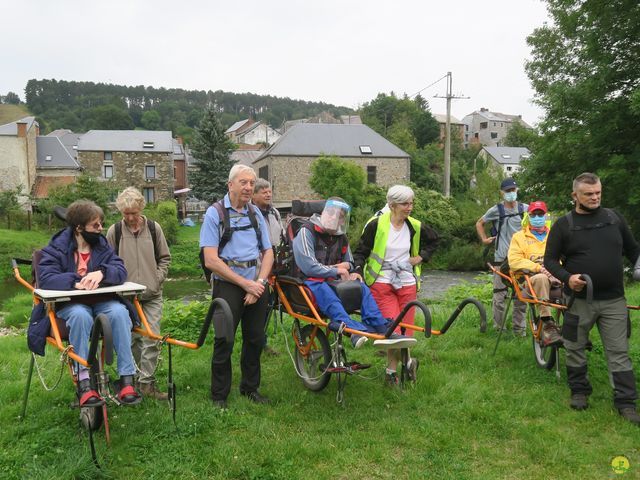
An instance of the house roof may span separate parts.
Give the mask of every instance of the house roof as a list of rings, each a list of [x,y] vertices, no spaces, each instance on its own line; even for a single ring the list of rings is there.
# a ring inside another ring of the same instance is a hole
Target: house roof
[[[263,150],[235,150],[230,156],[231,160],[238,164],[242,164],[247,166],[251,166],[254,161],[265,151]]]
[[[56,136],[38,136],[36,139],[37,161],[37,168],[63,168],[80,169],[80,166],[73,156],[63,144],[60,138]]]
[[[446,114],[432,114],[432,115],[436,120],[439,124],[440,123],[446,124]],[[450,116],[450,123],[453,124],[463,124],[460,120],[453,116]]]
[[[340,115],[340,119],[343,124],[362,124],[361,117],[358,115]]]
[[[236,122],[227,129],[224,133],[226,134],[235,132],[245,125],[251,119],[245,119]]]
[[[92,130],[80,136],[77,151],[127,151],[163,153],[173,153],[173,147],[172,136],[171,131],[118,130]],[[152,143],[152,147],[143,147],[146,142]]]
[[[0,135],[17,136],[18,132],[17,123],[27,123],[27,131],[31,129],[32,125],[38,122],[35,122],[35,116],[28,116],[13,122],[2,125],[0,125]]]
[[[473,117],[473,115],[478,115],[484,118],[488,121],[511,122],[515,121],[519,122],[524,126],[528,128],[533,128],[525,122],[520,115],[515,115],[505,114],[497,112],[491,112],[485,109],[483,110],[478,110],[466,116],[465,119],[468,117]]]
[[[408,154],[365,125],[358,125],[302,123],[291,127],[267,150],[256,160],[269,156],[318,156],[322,154],[333,155],[344,157],[378,157],[407,158]],[[360,146],[370,146],[371,154],[365,154],[361,152]]]
[[[32,195],[37,198],[45,198],[49,195],[52,188],[60,186],[68,185],[76,181],[76,176],[47,176],[37,175],[32,190]]]
[[[60,129],[50,132],[46,137],[55,137],[59,138],[62,143],[67,150],[73,158],[77,158],[77,147],[80,139],[83,134],[75,133],[73,131],[66,129]]]
[[[532,155],[528,148],[522,147],[485,147],[483,148],[498,164],[519,164],[522,159]]]

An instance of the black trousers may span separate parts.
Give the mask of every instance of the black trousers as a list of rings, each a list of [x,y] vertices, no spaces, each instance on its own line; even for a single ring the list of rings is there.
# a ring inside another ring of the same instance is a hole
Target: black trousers
[[[257,390],[260,384],[261,369],[260,364],[260,359],[264,343],[264,331],[265,315],[268,304],[268,293],[267,289],[256,303],[246,306],[244,304],[245,291],[237,285],[225,281],[215,280],[213,290],[214,298],[224,298],[230,306],[234,321],[234,333],[238,327],[241,322],[242,329],[241,374],[240,393],[249,393]],[[232,369],[231,358],[233,350],[234,342],[228,342],[223,338],[216,338],[214,340],[214,347],[211,366],[211,396],[213,400],[223,400],[227,398],[230,392],[232,380]],[[220,310],[216,311],[215,315],[221,314]]]

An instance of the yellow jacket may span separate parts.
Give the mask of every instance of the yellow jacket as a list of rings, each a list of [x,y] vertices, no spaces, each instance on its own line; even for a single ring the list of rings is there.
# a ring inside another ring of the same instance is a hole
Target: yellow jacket
[[[548,233],[542,241],[538,240],[530,230],[528,224],[513,235],[508,252],[508,257],[509,267],[511,271],[526,270],[538,273],[541,269],[547,241]]]

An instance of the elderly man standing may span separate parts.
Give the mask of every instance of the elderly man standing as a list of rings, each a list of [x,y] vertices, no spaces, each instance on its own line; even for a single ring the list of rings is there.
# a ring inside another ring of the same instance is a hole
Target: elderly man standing
[[[255,184],[252,203],[259,208],[268,226],[269,237],[275,254],[275,247],[279,245],[284,234],[284,230],[279,212],[272,204],[272,191],[270,182],[262,178],[258,178]],[[278,352],[268,345],[268,338],[265,331],[264,344],[264,352],[273,356],[279,355]],[[269,304],[273,305],[275,298],[275,293],[273,289],[269,287]],[[268,326],[269,318],[265,318],[265,330],[269,327]],[[265,314],[269,315],[269,308]]]
[[[145,199],[135,187],[128,187],[120,193],[115,203],[123,217],[121,221],[111,226],[107,233],[107,240],[116,252],[123,260],[128,273],[127,280],[145,285],[147,289],[139,298],[145,316],[153,332],[159,335],[163,306],[162,285],[167,276],[171,258],[170,252],[164,235],[160,225],[141,214],[145,206]],[[163,400],[167,399],[167,393],[158,389],[155,374],[161,348],[156,341],[133,333],[132,338],[132,351],[138,367],[138,383],[140,392],[145,396]]]
[[[222,200],[207,209],[200,236],[200,246],[203,250],[204,264],[212,273],[213,288],[212,295],[227,300],[232,312],[235,330],[242,322],[242,339],[240,394],[256,403],[269,403],[268,399],[258,392],[261,372],[260,359],[264,342],[264,323],[268,302],[267,277],[271,271],[274,258],[266,222],[259,209],[251,204],[256,181],[255,171],[250,167],[243,165],[236,165],[229,171],[228,192]],[[224,409],[227,405],[227,398],[230,392],[232,377],[231,357],[234,342],[227,342],[223,337],[215,337],[212,368],[211,397],[215,406]]]
[[[568,383],[571,391],[570,407],[576,410],[588,409],[588,397],[593,392],[588,377],[587,359],[585,351],[591,329],[597,324],[603,345],[611,382],[614,392],[613,401],[621,416],[633,424],[640,426],[640,416],[636,409],[637,392],[635,376],[629,354],[629,346],[626,301],[624,295],[623,268],[622,255],[626,256],[634,264],[640,256],[640,247],[632,235],[624,218],[614,210],[601,207],[602,186],[599,177],[592,173],[583,173],[574,179],[572,197],[575,203],[575,209],[559,219],[551,228],[544,258],[544,265],[554,276],[564,282],[566,295],[577,291],[573,305],[565,315],[564,332]],[[588,274],[593,281],[593,302],[587,303],[582,274]]]
[[[488,246],[494,244],[495,250],[493,266],[498,266],[505,260],[513,234],[521,229],[521,222],[528,205],[517,201],[517,185],[514,179],[508,178],[501,182],[501,194],[503,198],[502,202],[490,208],[476,223],[476,231],[482,243]],[[508,289],[503,283],[501,277],[494,273],[493,278],[493,297],[492,301],[494,324],[495,329],[504,329],[503,316]],[[513,305],[513,333],[517,336],[526,336],[525,322],[526,304],[515,299]],[[491,232],[490,236],[486,236],[485,227],[486,222],[493,222],[495,233]]]

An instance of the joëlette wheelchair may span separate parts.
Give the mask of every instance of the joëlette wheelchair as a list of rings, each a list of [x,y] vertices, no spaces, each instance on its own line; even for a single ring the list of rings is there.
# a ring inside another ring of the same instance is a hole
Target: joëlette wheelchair
[[[36,355],[32,351],[21,411],[20,420],[25,418],[34,364],[45,390],[55,390],[61,379],[65,363],[76,386],[78,379],[73,367],[74,361],[87,367],[101,397],[116,405],[122,404],[113,393],[108,374],[105,369],[105,365],[111,365],[113,360],[113,342],[110,323],[106,316],[101,314],[96,316],[90,337],[89,354],[85,360],[76,354],[72,345],[67,345],[69,332],[64,321],[55,316],[56,305],[84,295],[118,295],[130,298],[140,320],[140,325],[134,327],[132,331],[168,347],[168,371],[167,375],[168,399],[174,425],[176,421],[176,404],[177,388],[173,378],[172,346],[178,346],[194,350],[199,348],[204,344],[212,322],[217,336],[225,337],[230,342],[233,338],[233,320],[230,308],[225,300],[213,298],[196,343],[179,340],[166,335],[154,334],[150,327],[137,295],[145,291],[145,286],[130,281],[118,286],[100,288],[90,291],[73,290],[69,291],[38,290],[38,271],[37,266],[41,255],[40,251],[35,251],[31,260],[19,259],[11,259],[14,276],[18,282],[32,292],[34,305],[43,302],[50,322],[50,330],[45,342],[61,352],[61,366],[60,375],[52,388],[46,385],[36,361]],[[80,407],[79,402],[74,402],[72,406],[80,409],[80,424],[87,430],[93,463],[98,466],[93,433],[104,425],[107,445],[110,441],[110,432],[108,418],[107,401],[102,406],[92,407]],[[20,264],[32,266],[33,285],[22,278],[19,269]],[[220,309],[224,315],[214,315],[215,309]]]
[[[562,312],[570,309],[575,297],[574,291],[567,299],[563,294],[562,285],[554,286],[550,289],[549,298],[540,298],[536,293],[531,283],[530,277],[533,272],[525,271],[516,272],[512,271],[505,272],[489,263],[489,267],[492,272],[500,276],[504,284],[510,292],[507,297],[493,354],[495,355],[504,330],[510,307],[511,308],[514,298],[527,305],[526,323],[531,331],[534,356],[537,366],[549,370],[555,367],[556,377],[560,379],[559,362],[559,355],[561,344],[545,345],[542,336],[543,323],[535,306],[549,306],[553,311],[553,318],[557,325],[562,327],[563,335],[566,335],[567,328],[562,325]],[[587,274],[580,277],[587,282],[586,289],[586,297],[589,304],[593,298],[593,284],[591,279]],[[591,349],[590,341],[587,345],[587,349]]]
[[[382,349],[399,349],[401,354],[400,385],[404,386],[410,379],[407,364],[409,360],[409,348],[418,342],[415,338],[410,337],[398,342],[387,342],[396,328],[400,327],[402,333],[411,330],[424,333],[425,337],[445,334],[466,305],[472,304],[478,309],[480,317],[480,332],[486,331],[486,315],[484,307],[478,300],[471,298],[463,300],[440,330],[433,330],[431,313],[425,304],[417,300],[408,303],[383,334],[378,334],[346,328],[343,323],[337,331],[329,329],[330,321],[322,315],[315,304],[313,295],[301,279],[281,272],[291,272],[294,259],[291,249],[294,231],[291,227],[293,220],[307,218],[314,213],[320,214],[324,207],[324,201],[309,201],[293,200],[292,211],[287,220],[286,236],[276,253],[276,267],[271,282],[277,294],[277,301],[273,308],[278,311],[281,326],[284,312],[293,318],[292,335],[294,342],[293,362],[297,373],[305,387],[312,391],[321,391],[328,385],[331,375],[335,375],[338,383],[336,397],[338,404],[344,401],[344,391],[347,377],[370,367],[370,365],[347,361],[347,357],[343,342],[344,335],[361,335],[373,340],[374,345]],[[361,289],[356,281],[344,282],[344,288],[337,288],[336,292],[348,314],[359,314]],[[424,317],[424,326],[414,325],[402,321],[411,308],[420,310]],[[332,344],[329,339],[333,335],[335,339]]]

